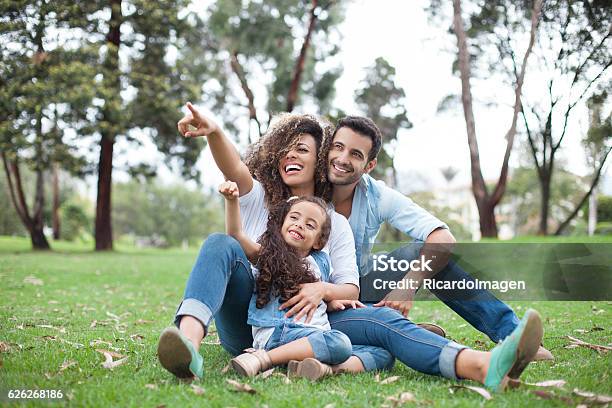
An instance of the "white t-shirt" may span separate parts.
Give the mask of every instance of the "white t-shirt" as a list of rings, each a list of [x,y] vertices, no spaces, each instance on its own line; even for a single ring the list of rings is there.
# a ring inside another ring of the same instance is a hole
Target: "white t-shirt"
[[[357,267],[353,232],[347,219],[330,208],[331,228],[330,236],[326,245],[322,250],[328,254],[331,261],[329,282],[335,284],[352,284],[359,287],[359,276]],[[257,180],[253,180],[253,189],[239,198],[243,230],[250,239],[256,242],[266,229],[269,212],[265,205],[265,192],[262,186]]]
[[[294,320],[294,323],[310,327],[316,327],[325,330],[331,330],[326,311],[327,307],[325,302],[321,301],[316,310],[310,323],[305,323],[306,315],[299,320]],[[275,327],[262,327],[252,326],[253,343],[253,347],[259,349],[263,349],[274,332]],[[318,280],[321,280],[321,272],[316,262],[312,256],[308,256],[306,259],[309,263],[310,269]],[[252,267],[253,278],[257,279],[258,271],[253,265]]]

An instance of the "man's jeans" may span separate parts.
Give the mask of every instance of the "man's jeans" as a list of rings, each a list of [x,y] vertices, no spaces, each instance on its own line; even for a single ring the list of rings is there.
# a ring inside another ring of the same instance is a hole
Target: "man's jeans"
[[[444,289],[432,289],[431,292],[460,316],[474,327],[489,337],[494,343],[498,343],[512,333],[519,323],[519,319],[510,307],[498,299],[488,291],[483,289],[464,289],[460,290]],[[436,281],[474,281],[474,279],[455,262],[451,261],[448,265],[433,277]],[[388,256],[399,260],[404,259],[409,261],[418,257],[420,245],[411,244],[390,252]]]
[[[342,363],[348,359],[352,354],[352,346],[348,337],[343,333],[337,330],[325,330],[318,328],[299,325],[297,324],[286,323],[276,327],[265,347],[267,351],[271,350],[301,338],[305,338],[309,341],[316,359],[324,363],[333,365]]]
[[[187,282],[183,300],[179,306],[175,318],[175,325],[179,325],[183,315],[195,316],[207,329],[214,316],[221,344],[227,351],[234,355],[240,354],[244,349],[252,347],[253,340],[251,328],[247,323],[248,308],[254,285],[250,264],[238,242],[233,238],[224,234],[216,233],[209,236],[203,245]],[[392,367],[394,359],[385,349],[353,341],[353,354],[359,358],[367,370],[388,369]]]

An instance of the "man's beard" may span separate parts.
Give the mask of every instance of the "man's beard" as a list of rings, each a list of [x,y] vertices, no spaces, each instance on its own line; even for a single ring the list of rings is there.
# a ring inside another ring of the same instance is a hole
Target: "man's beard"
[[[355,183],[356,181],[360,179],[361,175],[359,172],[353,172],[349,177],[345,178],[341,178],[334,174],[328,174],[328,178],[329,182],[333,185],[347,185]]]

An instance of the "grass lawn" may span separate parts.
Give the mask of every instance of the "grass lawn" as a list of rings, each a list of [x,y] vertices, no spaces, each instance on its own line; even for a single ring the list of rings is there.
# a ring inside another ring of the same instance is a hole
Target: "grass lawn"
[[[270,378],[242,380],[232,372],[220,373],[231,358],[221,347],[215,334],[208,336],[201,351],[205,359],[205,378],[197,384],[204,392],[176,380],[160,366],[155,355],[158,336],[162,329],[170,324],[197,250],[145,250],[123,249],[114,253],[94,253],[87,247],[67,243],[55,245],[56,252],[34,253],[29,251],[29,242],[24,239],[0,237],[0,340],[5,346],[0,352],[0,403],[6,406],[15,405],[4,400],[8,389],[62,389],[69,397],[58,403],[77,406],[212,406],[260,406],[323,407],[328,405],[366,407],[384,405],[387,397],[406,392],[414,393],[415,405],[422,406],[575,406],[583,400],[571,394],[575,388],[600,394],[612,394],[612,353],[602,354],[585,347],[567,349],[569,335],[590,343],[609,345],[612,302],[519,302],[511,303],[520,316],[528,306],[538,309],[544,318],[546,345],[556,357],[556,361],[535,363],[529,366],[521,379],[531,383],[548,380],[566,380],[564,388],[537,388],[572,400],[565,402],[560,398],[545,399],[535,394],[533,387],[523,387],[495,396],[487,402],[480,395],[464,389],[449,391],[456,382],[418,373],[398,362],[392,372],[380,373],[380,379],[399,375],[399,380],[386,384],[377,383],[374,373],[336,376],[317,383],[296,379],[287,382],[280,368]],[[485,350],[493,346],[486,337],[472,328],[440,302],[418,302],[410,313],[414,321],[432,321],[443,325],[453,339],[476,349]],[[126,363],[111,370],[101,367],[105,357],[95,349],[107,349],[128,357]],[[247,383],[258,391],[253,395],[232,390],[226,379],[232,379]],[[32,400],[31,405],[42,405]]]

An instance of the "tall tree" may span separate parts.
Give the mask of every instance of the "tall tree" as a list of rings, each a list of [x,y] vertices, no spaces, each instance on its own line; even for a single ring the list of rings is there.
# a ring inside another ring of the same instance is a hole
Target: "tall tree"
[[[558,155],[577,115],[576,108],[580,108],[599,83],[604,80],[612,61],[610,51],[612,28],[612,9],[608,1],[574,0],[550,0],[543,3],[541,21],[533,52],[538,61],[537,72],[538,80],[528,84],[521,98],[521,120],[538,178],[540,193],[540,211],[539,234],[546,235],[549,231],[552,181],[556,170]],[[468,35],[479,47],[473,50],[476,58],[482,62],[488,74],[501,74],[512,82],[517,82],[520,73],[515,49],[517,42],[510,34],[531,20],[531,0],[512,1],[506,0],[492,0],[478,4],[478,11],[471,15]]]
[[[339,34],[336,28],[343,18],[342,2],[331,0],[272,0],[264,2],[250,1],[222,0],[214,3],[209,10],[208,26],[209,30],[205,48],[214,52],[214,57],[209,62],[216,72],[216,79],[206,86],[206,94],[211,96],[209,106],[223,118],[226,126],[231,130],[235,130],[236,115],[243,111],[248,112],[249,126],[249,140],[253,141],[263,133],[275,112],[293,110],[299,106],[308,105],[310,110],[318,108],[320,112],[326,112],[334,95],[334,83],[341,73],[341,67],[329,65],[339,50],[336,45],[339,39]]]
[[[481,171],[480,156],[476,133],[475,121],[472,103],[472,94],[470,82],[471,72],[470,55],[467,35],[463,20],[461,0],[453,0],[453,30],[457,39],[458,49],[458,66],[462,87],[462,102],[467,132],[470,155],[471,167],[472,188],[479,213],[481,236],[486,237],[496,237],[498,232],[495,216],[495,208],[502,198],[506,188],[509,160],[513,145],[516,132],[518,116],[521,108],[521,93],[526,72],[527,62],[535,41],[542,4],[542,0],[534,0],[530,21],[529,42],[516,77],[514,88],[515,99],[513,109],[512,119],[510,127],[506,134],[506,147],[499,177],[491,193],[488,188]]]
[[[82,165],[82,159],[74,155],[74,147],[66,144],[65,134],[50,124],[60,121],[78,128],[85,113],[82,107],[87,105],[92,96],[90,84],[94,78],[89,50],[75,51],[70,43],[73,38],[65,32],[76,24],[87,24],[77,7],[72,2],[39,0],[34,2],[21,1],[0,3],[2,10],[0,21],[2,59],[0,63],[0,148],[10,197],[18,215],[30,235],[33,249],[49,249],[49,244],[44,234],[43,210],[45,201],[45,171],[50,168],[51,163],[62,157],[67,167]],[[26,164],[35,174],[35,189],[32,209],[28,206],[20,167]],[[56,30],[56,35],[51,35],[52,30]]]
[[[95,223],[95,250],[111,250],[113,246],[111,201],[112,177],[115,142],[121,137],[134,144],[142,143],[133,133],[148,134],[160,150],[169,156],[169,163],[176,163],[185,176],[198,177],[194,166],[204,142],[200,140],[188,140],[180,137],[176,131],[175,124],[180,116],[180,107],[185,100],[199,99],[207,62],[203,56],[197,56],[196,51],[201,45],[202,22],[195,14],[185,12],[188,2],[184,0],[169,0],[154,3],[141,0],[110,0],[110,17],[105,23],[108,28],[105,34],[101,68],[102,80],[98,97],[103,103],[98,108],[98,125],[100,141],[100,155],[98,167],[98,186]],[[149,173],[155,171],[149,163],[143,162],[131,168]],[[124,55],[128,66],[123,66],[119,61]],[[104,10],[108,6],[103,3],[99,6]],[[134,95],[129,98],[125,93]]]
[[[373,65],[368,68],[361,88],[355,92],[355,100],[359,108],[364,114],[375,122],[380,129],[383,136],[383,147],[378,157],[378,164],[373,173],[374,177],[387,179],[393,186],[397,186],[397,179],[393,161],[394,144],[397,140],[399,130],[411,128],[412,124],[408,119],[405,104],[405,91],[395,83],[395,68],[388,63],[384,58],[380,57],[375,60]]]
[[[612,113],[608,113],[604,119],[604,109],[605,105],[608,101],[608,93],[612,88],[609,83],[606,90],[605,87],[590,97],[587,104],[590,112],[590,126],[586,136],[583,141],[584,146],[587,154],[587,162],[592,171],[592,180],[586,192],[575,206],[573,210],[564,221],[562,221],[555,232],[555,235],[559,235],[563,232],[591,196],[595,202],[595,192],[608,157],[612,149]],[[596,214],[594,214],[595,221],[596,223]]]

